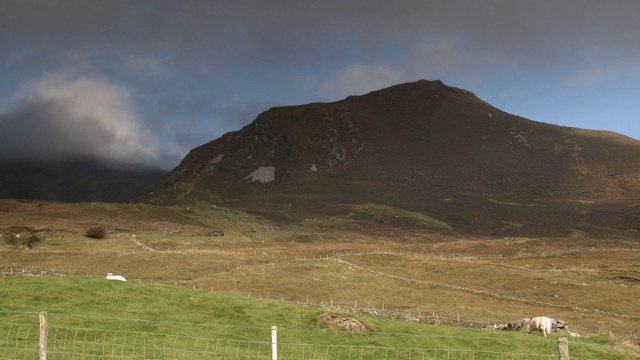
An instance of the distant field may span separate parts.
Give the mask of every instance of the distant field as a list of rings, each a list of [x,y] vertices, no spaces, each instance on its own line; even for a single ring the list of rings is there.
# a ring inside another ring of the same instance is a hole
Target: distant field
[[[372,205],[353,208],[361,218],[317,218],[295,223],[277,223],[238,211],[221,208],[167,207],[89,203],[74,204],[0,200],[0,270],[6,277],[1,278],[1,311],[68,313],[86,315],[115,314],[119,317],[200,323],[197,316],[224,297],[222,323],[269,327],[275,325],[300,329],[325,331],[317,319],[327,306],[337,313],[354,313],[378,332],[448,332],[446,336],[467,331],[484,336],[542,340],[535,334],[425,325],[434,320],[480,328],[543,314],[569,322],[570,330],[582,336],[569,341],[595,341],[621,349],[639,347],[640,317],[640,247],[626,239],[591,239],[576,235],[565,238],[503,238],[497,239],[457,238],[433,232],[402,228],[381,219],[403,218],[412,223],[424,223],[435,228],[444,227],[427,218]],[[128,283],[115,284],[101,280],[108,271],[128,277]],[[90,239],[84,234],[93,227],[104,227],[106,239]],[[406,318],[423,324],[394,320],[386,323],[383,317]],[[17,240],[36,236],[31,248]],[[402,345],[375,339],[386,346],[417,346],[411,342]],[[110,301],[99,296],[107,286]],[[297,314],[299,323],[290,323],[290,314]],[[31,274],[46,275],[41,277],[10,276]],[[362,313],[377,313],[382,317],[368,317]]]

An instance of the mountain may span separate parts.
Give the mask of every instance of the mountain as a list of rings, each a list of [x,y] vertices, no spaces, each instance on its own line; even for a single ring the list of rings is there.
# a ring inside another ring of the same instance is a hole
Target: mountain
[[[578,236],[582,234],[597,236],[636,236],[640,225],[640,141],[614,133],[558,126],[530,120],[501,111],[465,90],[448,86],[439,81],[420,80],[333,102],[271,108],[245,127],[192,150],[181,163],[146,192],[139,200],[151,204],[217,204],[294,222],[316,217],[334,217],[349,223],[373,223],[396,227],[414,228],[418,231],[476,236]]]
[[[0,198],[21,199],[53,200],[69,202],[128,202],[137,198],[150,186],[168,172],[147,166],[121,163],[96,159],[76,158],[63,160],[46,162],[42,161],[19,161],[0,163]]]

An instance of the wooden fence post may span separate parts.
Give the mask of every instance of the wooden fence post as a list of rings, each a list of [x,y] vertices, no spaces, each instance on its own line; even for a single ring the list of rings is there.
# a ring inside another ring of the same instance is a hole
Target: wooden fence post
[[[46,349],[47,341],[48,325],[47,323],[48,319],[47,312],[39,312],[39,320],[40,324],[39,331],[39,360],[46,360],[47,356]]]
[[[568,339],[564,337],[560,337],[562,338],[558,338],[557,344],[558,348],[558,359],[561,360],[569,360],[569,354]]]

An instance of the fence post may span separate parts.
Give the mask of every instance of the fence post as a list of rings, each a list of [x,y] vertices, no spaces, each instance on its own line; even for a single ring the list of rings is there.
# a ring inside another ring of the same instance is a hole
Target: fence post
[[[46,360],[47,356],[46,352],[47,338],[48,329],[47,318],[48,320],[47,312],[44,311],[39,313],[39,320],[40,324],[39,331],[39,360]]]
[[[558,348],[558,359],[561,360],[569,360],[569,354],[568,339],[565,337],[560,337],[562,338],[558,338],[557,344]]]
[[[272,326],[271,328],[272,344],[272,360],[277,360],[277,328],[276,326]]]

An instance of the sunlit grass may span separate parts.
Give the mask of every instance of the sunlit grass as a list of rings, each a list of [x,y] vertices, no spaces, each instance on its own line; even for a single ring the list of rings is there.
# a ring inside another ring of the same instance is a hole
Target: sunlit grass
[[[640,328],[639,320],[634,317],[636,303],[630,300],[639,297],[637,266],[640,256],[634,243],[613,239],[592,240],[585,236],[545,239],[529,237],[484,239],[445,236],[447,225],[422,214],[374,204],[365,204],[342,209],[334,216],[310,218],[300,222],[277,223],[241,212],[220,207],[203,207],[106,204],[70,204],[22,201],[0,201],[0,233],[5,236],[16,228],[26,227],[25,235],[32,231],[43,239],[31,249],[9,244],[4,237],[0,242],[0,271],[51,276],[69,276],[77,281],[101,281],[109,271],[129,278],[127,285],[143,286],[138,292],[146,293],[144,286],[170,285],[175,288],[212,295],[228,294],[242,298],[280,300],[312,306],[332,304],[347,309],[384,309],[389,312],[430,315],[482,324],[502,323],[540,314],[547,314],[570,322],[572,330],[586,337],[611,331],[616,344],[633,344]],[[106,239],[90,239],[83,234],[93,226],[103,226],[107,231]],[[39,295],[53,304],[75,304],[58,295],[50,297]]]
[[[179,335],[193,337],[268,341],[272,325],[278,326],[280,342],[404,348],[466,349],[501,352],[554,354],[556,335],[546,339],[520,332],[500,332],[444,326],[417,324],[400,320],[375,318],[360,314],[354,315],[332,312],[339,317],[355,317],[369,329],[366,333],[358,334],[333,330],[319,319],[327,310],[315,307],[297,306],[233,295],[211,293],[203,290],[133,281],[119,282],[78,277],[11,277],[0,279],[0,322],[35,323],[39,310],[49,313],[49,325],[59,327],[119,330]],[[624,359],[622,355],[598,344],[611,342],[599,336],[591,346],[589,340],[583,340],[572,352],[573,356],[609,359]]]

